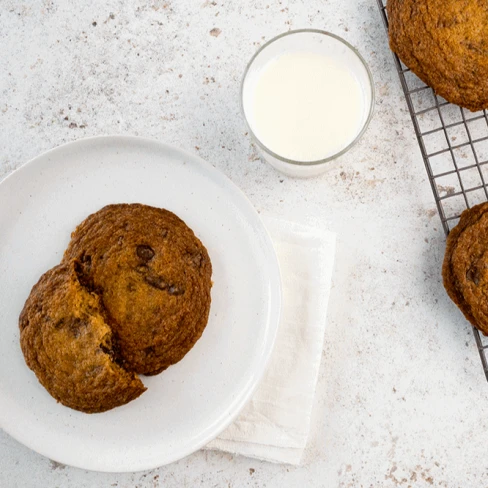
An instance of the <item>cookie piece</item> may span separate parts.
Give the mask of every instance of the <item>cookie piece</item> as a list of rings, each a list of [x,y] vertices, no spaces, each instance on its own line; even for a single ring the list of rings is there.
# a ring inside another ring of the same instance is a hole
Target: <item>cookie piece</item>
[[[475,111],[488,108],[488,2],[480,0],[387,0],[390,47],[409,68],[438,94],[450,102]]]
[[[28,366],[36,375],[39,381],[54,398],[66,406],[87,413],[102,412],[127,403],[141,395],[146,389],[141,381],[134,373],[128,372],[116,363],[112,340],[112,332],[103,315],[103,311],[98,297],[86,289],[78,280],[74,262],[68,262],[53,268],[44,274],[33,288],[21,313],[19,322],[21,348]]]
[[[119,358],[125,369],[147,375],[156,374],[182,359],[200,337],[207,323],[211,298],[210,294],[212,266],[206,249],[188,226],[174,214],[166,210],[139,204],[119,204],[107,206],[90,216],[78,226],[64,255],[64,261],[76,260],[79,264],[78,273],[83,283],[99,295],[110,320],[110,324],[118,345]]]
[[[442,272],[444,285],[449,296],[460,309],[468,320],[484,334],[488,336],[488,206],[488,202],[476,206],[463,212],[459,223],[450,233],[448,237]]]

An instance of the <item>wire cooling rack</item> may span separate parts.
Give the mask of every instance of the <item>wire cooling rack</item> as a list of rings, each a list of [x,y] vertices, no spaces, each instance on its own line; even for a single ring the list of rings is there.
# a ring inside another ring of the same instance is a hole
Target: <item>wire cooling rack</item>
[[[486,183],[488,179],[488,115],[486,111],[472,112],[447,102],[424,83],[393,53],[395,63],[419,144],[441,221],[446,235],[458,223],[460,215],[465,209],[488,200],[488,189]],[[488,381],[488,363],[487,359],[488,339],[481,335],[477,329],[473,328],[474,335],[485,375]],[[388,20],[386,8],[386,0],[377,0],[385,27],[388,31]]]

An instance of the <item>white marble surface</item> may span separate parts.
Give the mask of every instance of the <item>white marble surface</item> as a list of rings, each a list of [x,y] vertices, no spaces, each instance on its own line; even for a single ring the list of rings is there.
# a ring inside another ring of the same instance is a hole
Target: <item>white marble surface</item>
[[[231,178],[248,195],[258,210],[299,220],[321,219],[339,233],[336,269],[311,435],[303,467],[281,466],[221,453],[199,452],[172,465],[149,472],[129,474],[99,474],[62,466],[32,452],[0,431],[0,487],[7,487],[215,487],[431,487],[479,487],[488,485],[488,472],[482,463],[488,420],[488,391],[470,328],[443,292],[439,275],[445,240],[374,0],[214,0],[120,0],[75,2],[71,0],[1,0],[0,11],[0,179],[41,152],[65,142],[91,135],[121,133],[149,136],[197,152]],[[247,60],[262,42],[285,30],[302,27],[322,28],[343,36],[361,51],[374,73],[377,97],[375,116],[363,140],[324,176],[311,180],[294,180],[280,175],[259,160],[245,130],[238,103],[239,81]]]

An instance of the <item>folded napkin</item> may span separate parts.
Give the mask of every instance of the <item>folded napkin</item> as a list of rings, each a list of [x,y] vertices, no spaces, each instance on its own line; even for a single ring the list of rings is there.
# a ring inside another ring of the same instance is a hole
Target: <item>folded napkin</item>
[[[279,463],[299,464],[306,445],[310,427],[311,413],[322,352],[335,249],[335,234],[327,231],[290,222],[264,217],[263,220],[272,238],[281,268],[283,299],[282,315],[274,349],[266,372],[257,390],[236,421],[206,447]]]

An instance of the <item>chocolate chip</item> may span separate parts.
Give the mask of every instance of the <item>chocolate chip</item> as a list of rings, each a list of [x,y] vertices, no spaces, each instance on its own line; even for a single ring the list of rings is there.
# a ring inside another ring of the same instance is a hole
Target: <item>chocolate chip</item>
[[[195,267],[199,268],[202,266],[203,258],[202,254],[201,253],[198,253],[191,255],[191,259],[190,257],[191,262]]]
[[[80,258],[79,273],[85,277],[88,277],[89,273],[90,273],[92,261],[90,255],[85,255],[84,253]]]
[[[144,261],[149,261],[154,257],[155,253],[153,249],[150,246],[146,245],[138,245],[136,250],[138,257]]]
[[[113,352],[113,345],[112,338],[110,333],[106,333],[102,338],[100,345],[100,350],[104,352],[106,354],[110,354],[110,356]]]
[[[69,321],[66,325],[69,331],[75,338],[79,338],[81,335],[82,331],[88,324],[86,321],[78,317],[75,317],[70,320]]]
[[[470,268],[467,272],[466,275],[466,279],[472,282],[477,286],[479,285],[479,276],[477,270],[477,269]]]
[[[144,353],[147,355],[150,355],[154,353],[155,351],[155,350],[154,346],[149,346],[144,349]]]
[[[181,288],[175,285],[171,285],[168,289],[168,293],[171,295],[178,296],[183,294],[184,292],[185,291]]]
[[[54,325],[55,329],[59,329],[63,327],[64,325],[64,319],[61,319],[57,321]]]
[[[145,282],[151,286],[160,290],[164,290],[168,288],[168,285],[165,279],[161,276],[151,274],[147,274],[144,278]]]

